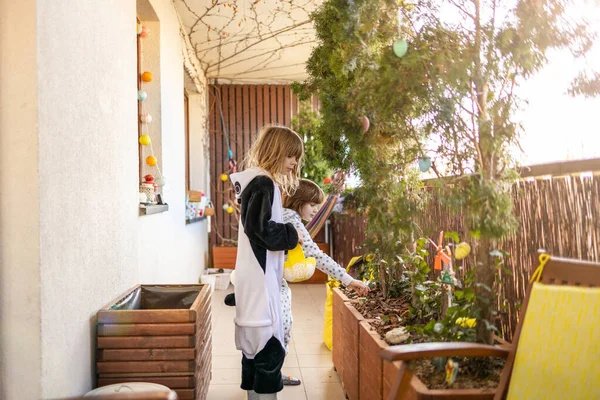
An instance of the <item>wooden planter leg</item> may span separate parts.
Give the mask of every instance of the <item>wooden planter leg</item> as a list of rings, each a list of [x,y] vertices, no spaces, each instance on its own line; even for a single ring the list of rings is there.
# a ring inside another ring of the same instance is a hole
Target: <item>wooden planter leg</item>
[[[397,377],[391,389],[389,396],[387,400],[395,400],[409,389],[413,374],[409,367],[408,362],[401,361],[399,371],[398,369]]]

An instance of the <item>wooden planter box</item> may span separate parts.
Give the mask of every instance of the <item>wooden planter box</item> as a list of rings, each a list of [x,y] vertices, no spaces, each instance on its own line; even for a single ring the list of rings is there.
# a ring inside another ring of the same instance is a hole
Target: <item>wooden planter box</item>
[[[342,385],[349,400],[381,400],[388,399],[392,387],[397,378],[400,362],[393,363],[383,362],[380,357],[381,351],[388,347],[387,343],[380,339],[379,335],[352,305],[352,301],[336,288],[333,292],[333,360],[334,366],[342,380]],[[402,398],[398,397],[396,400],[466,399],[473,400],[492,400],[496,391],[492,389],[459,389],[429,390],[418,377],[414,376],[411,382],[411,392]]]
[[[202,400],[206,398],[211,376],[212,345],[211,334],[211,293],[209,285],[137,285],[116,299],[97,313],[97,370],[98,386],[129,382],[150,382],[164,385],[176,391],[180,400]]]
[[[342,310],[345,302],[350,300],[337,288],[333,288],[332,329],[332,358],[335,369],[340,377],[341,379],[343,376],[343,361],[344,347]]]
[[[212,260],[214,268],[235,269],[236,260],[237,256],[237,246],[212,246]]]
[[[359,400],[359,347],[360,323],[363,319],[359,312],[355,309],[350,301],[339,289],[335,288],[334,290],[332,323],[333,325],[333,361],[337,371],[342,380],[344,391],[349,400]]]
[[[360,324],[359,349],[360,370],[359,371],[359,385],[360,399],[384,399],[383,394],[383,361],[380,356],[381,349],[388,347],[387,343],[381,339],[378,333],[373,329],[368,321],[362,321]]]

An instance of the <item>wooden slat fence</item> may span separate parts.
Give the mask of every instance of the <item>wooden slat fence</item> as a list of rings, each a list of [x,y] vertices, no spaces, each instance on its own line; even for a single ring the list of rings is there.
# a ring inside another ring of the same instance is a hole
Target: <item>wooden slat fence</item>
[[[217,85],[209,85],[209,109],[208,122],[210,141],[210,169],[211,191],[210,196],[215,208],[215,216],[211,218],[212,222],[210,240],[212,245],[230,244],[229,239],[237,240],[237,222],[235,218],[223,211],[223,203],[233,203],[234,197],[230,181],[222,182],[220,178],[221,174],[225,173],[229,174],[227,137],[235,160],[239,163],[243,160],[261,127],[271,123],[289,126],[293,117],[298,114],[299,104],[297,97],[293,94],[289,85]],[[316,97],[313,97],[313,108],[317,108]]]

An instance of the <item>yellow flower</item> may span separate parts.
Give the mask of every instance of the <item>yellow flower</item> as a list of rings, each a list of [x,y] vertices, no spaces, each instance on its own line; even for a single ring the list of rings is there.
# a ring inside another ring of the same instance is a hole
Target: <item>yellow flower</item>
[[[459,325],[464,328],[474,328],[476,325],[476,320],[477,319],[473,318],[460,317],[455,321],[457,325]]]
[[[373,260],[373,256],[374,255],[371,254],[367,255],[365,259],[367,262],[371,262]]]

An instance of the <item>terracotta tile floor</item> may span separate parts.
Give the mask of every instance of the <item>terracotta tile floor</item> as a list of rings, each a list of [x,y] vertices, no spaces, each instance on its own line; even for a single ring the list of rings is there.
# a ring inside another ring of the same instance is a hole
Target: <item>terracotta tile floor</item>
[[[286,358],[282,372],[287,375],[296,376],[302,380],[302,385],[292,387],[286,386],[278,397],[282,400],[345,400],[341,386],[339,377],[333,368],[331,353],[322,342],[323,315],[326,292],[324,284],[292,284],[292,304],[294,321],[289,352]],[[223,302],[224,296],[234,290],[231,285],[228,291],[214,291],[212,300],[213,326],[213,352],[212,379],[208,394],[208,400],[246,400],[246,393],[240,389],[241,361],[241,353],[235,349],[233,327],[234,308],[225,306]]]

